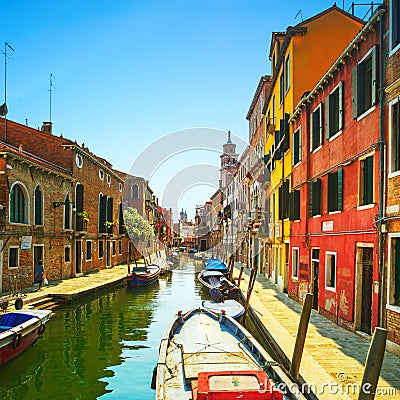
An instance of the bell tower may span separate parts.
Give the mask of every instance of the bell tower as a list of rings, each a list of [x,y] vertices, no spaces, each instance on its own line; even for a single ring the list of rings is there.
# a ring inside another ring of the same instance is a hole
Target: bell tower
[[[231,139],[231,133],[232,132],[228,131],[228,137],[227,142],[223,146],[223,152],[219,159],[221,159],[220,178],[219,186],[221,190],[226,187],[233,176],[236,172],[238,167],[238,158],[239,154],[236,153],[236,144],[233,143]]]

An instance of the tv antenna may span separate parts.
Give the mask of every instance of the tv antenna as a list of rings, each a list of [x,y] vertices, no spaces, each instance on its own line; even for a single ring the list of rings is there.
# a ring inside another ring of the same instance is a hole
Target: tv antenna
[[[52,97],[53,89],[57,89],[56,88],[53,84],[53,80],[54,76],[51,72],[50,74],[49,91],[49,121],[52,122]]]
[[[297,13],[295,17],[294,18],[295,21],[300,14],[301,21],[305,21],[304,20],[302,13],[302,10],[300,9]]]
[[[7,140],[7,118],[6,116],[8,111],[7,106],[7,53],[7,49],[14,51],[13,47],[7,42],[4,42],[4,51],[2,52],[4,55],[4,80],[5,78],[4,85],[4,104],[0,106],[0,115],[5,117],[4,123],[5,133],[4,131],[5,143]]]

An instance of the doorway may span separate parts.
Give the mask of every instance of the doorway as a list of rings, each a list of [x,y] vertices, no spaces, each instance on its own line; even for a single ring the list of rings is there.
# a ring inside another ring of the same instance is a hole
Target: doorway
[[[110,267],[111,263],[111,244],[109,240],[107,240],[106,243],[106,267]]]
[[[43,252],[44,246],[45,245],[34,245],[33,248],[33,273],[32,277],[34,278],[35,272],[34,273],[34,268],[38,263],[39,260],[42,260],[45,268],[46,268],[46,266],[43,259],[44,251]]]
[[[361,289],[362,291],[361,296],[362,300],[361,313],[361,323],[360,330],[368,334],[371,334],[372,303],[372,292],[373,252],[373,248],[362,248],[362,276]]]
[[[318,310],[319,285],[319,276],[320,254],[320,249],[315,248],[311,250],[311,260],[312,276],[313,298],[313,309]]]
[[[75,274],[81,274],[82,272],[82,246],[81,241],[76,241],[75,244]]]

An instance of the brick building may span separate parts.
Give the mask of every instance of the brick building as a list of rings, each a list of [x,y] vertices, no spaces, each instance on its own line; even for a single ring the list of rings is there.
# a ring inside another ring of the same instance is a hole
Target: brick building
[[[123,229],[122,208],[122,198],[124,179],[108,162],[90,152],[88,148],[70,140],[53,135],[51,123],[44,123],[41,131],[11,121],[7,121],[6,142],[1,143],[3,154],[0,179],[2,190],[0,194],[0,203],[2,207],[0,218],[2,249],[3,276],[2,283],[3,289],[7,290],[7,276],[17,268],[21,275],[23,287],[33,285],[33,267],[38,259],[43,259],[49,280],[69,278],[115,265],[126,261],[129,243]],[[4,131],[4,119],[0,119],[0,130]]]

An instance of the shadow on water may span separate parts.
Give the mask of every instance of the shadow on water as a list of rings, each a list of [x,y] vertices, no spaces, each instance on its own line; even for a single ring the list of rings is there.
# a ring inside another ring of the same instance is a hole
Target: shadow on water
[[[159,282],[147,288],[128,288],[124,286],[107,293],[57,308],[54,317],[48,324],[45,334],[26,352],[0,369],[0,399],[14,400],[49,399],[65,400],[76,399],[136,399],[145,400],[154,398],[154,391],[150,389],[152,371],[157,362],[159,345],[167,325],[178,310],[186,311],[201,304],[201,299],[207,298],[208,294],[200,291],[200,285],[197,280],[197,274],[203,267],[201,262],[183,257],[171,274],[161,277]],[[246,320],[246,327],[264,345],[262,338],[258,338]]]

